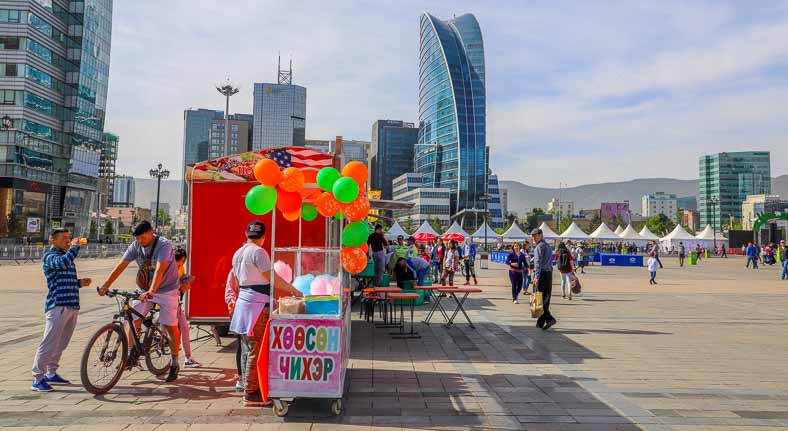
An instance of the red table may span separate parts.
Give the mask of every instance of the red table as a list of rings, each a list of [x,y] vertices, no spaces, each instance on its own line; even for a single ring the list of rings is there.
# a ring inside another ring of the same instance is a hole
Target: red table
[[[373,287],[372,291],[380,296],[384,302],[383,323],[377,325],[377,327],[386,328],[392,328],[398,326],[393,326],[393,323],[390,319],[388,309],[390,303],[393,311],[393,304],[386,300],[392,294],[402,293],[402,289],[398,287]]]
[[[388,300],[400,300],[400,318],[399,325],[400,331],[397,333],[391,333],[393,339],[406,339],[421,338],[421,336],[413,330],[413,318],[415,302],[421,295],[414,293],[392,293],[388,295]],[[410,313],[411,315],[410,330],[409,334],[404,332],[404,307],[403,305],[405,300],[410,300]]]
[[[462,312],[468,323],[471,328],[475,328],[472,322],[463,307],[469,295],[475,293],[481,293],[483,290],[476,288],[439,288],[438,292],[452,297],[457,305],[452,316],[448,319],[447,326],[451,326],[455,318],[459,312]],[[457,294],[463,294],[462,300],[457,298]]]
[[[432,307],[422,323],[429,324],[432,317],[436,310],[441,312],[441,313],[448,322],[448,316],[444,309],[440,303],[441,299],[447,295],[433,295],[434,299],[432,303]],[[431,291],[433,292],[445,287],[441,286],[414,286],[414,290]],[[448,286],[447,288],[456,288],[453,286]]]

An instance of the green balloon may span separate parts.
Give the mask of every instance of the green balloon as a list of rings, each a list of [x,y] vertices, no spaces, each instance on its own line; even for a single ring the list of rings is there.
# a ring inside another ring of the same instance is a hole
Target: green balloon
[[[339,202],[347,204],[353,202],[357,197],[359,193],[359,186],[353,178],[347,177],[341,177],[333,183],[332,191],[334,196]]]
[[[342,245],[349,247],[355,247],[363,245],[367,241],[369,234],[369,227],[365,219],[350,223],[344,227],[342,234]]]
[[[313,204],[309,203],[302,203],[301,216],[305,221],[312,221],[316,219],[318,212],[316,208]]]
[[[245,197],[245,203],[247,208],[252,214],[259,215],[263,215],[268,213],[275,207],[277,196],[277,191],[275,187],[261,185],[257,185],[248,191]]]
[[[329,192],[331,192],[334,184],[340,176],[340,174],[338,170],[332,167],[326,167],[321,169],[318,173],[317,178],[317,183],[322,190]]]

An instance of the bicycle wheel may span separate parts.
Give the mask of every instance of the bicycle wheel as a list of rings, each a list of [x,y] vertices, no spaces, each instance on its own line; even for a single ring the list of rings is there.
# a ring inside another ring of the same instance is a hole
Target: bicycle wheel
[[[103,394],[111,390],[120,378],[123,372],[128,353],[128,341],[121,324],[114,322],[105,325],[92,336],[84,350],[81,362],[80,373],[81,381],[86,390],[95,395]]]
[[[161,376],[169,372],[172,352],[168,335],[160,329],[159,325],[154,324],[147,329],[143,346],[146,364],[149,371],[156,376]]]

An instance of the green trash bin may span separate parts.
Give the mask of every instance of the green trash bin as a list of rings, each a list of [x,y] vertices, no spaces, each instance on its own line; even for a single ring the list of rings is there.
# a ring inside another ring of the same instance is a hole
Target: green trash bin
[[[710,253],[708,249],[706,249],[704,254],[704,258],[708,259],[710,257]]]
[[[379,287],[389,287],[391,282],[391,275],[389,274],[384,274],[381,278],[381,286],[376,286]]]
[[[689,265],[697,265],[698,257],[698,256],[697,252],[693,251],[690,254],[689,261]]]
[[[412,293],[420,296],[414,301],[414,305],[417,306],[424,304],[424,291],[420,290],[413,290],[414,282],[410,280],[403,282],[402,293]],[[401,305],[409,306],[412,300],[395,300],[394,304],[398,305],[403,304]]]

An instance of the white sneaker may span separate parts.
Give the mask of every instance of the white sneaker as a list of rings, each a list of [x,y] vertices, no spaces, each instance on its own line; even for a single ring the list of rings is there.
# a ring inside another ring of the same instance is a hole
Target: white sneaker
[[[519,302],[516,298],[515,300],[513,300],[514,305],[515,304],[519,304]]]
[[[198,368],[202,366],[202,364],[192,358],[191,359],[187,359],[184,363],[184,367],[187,368]]]

